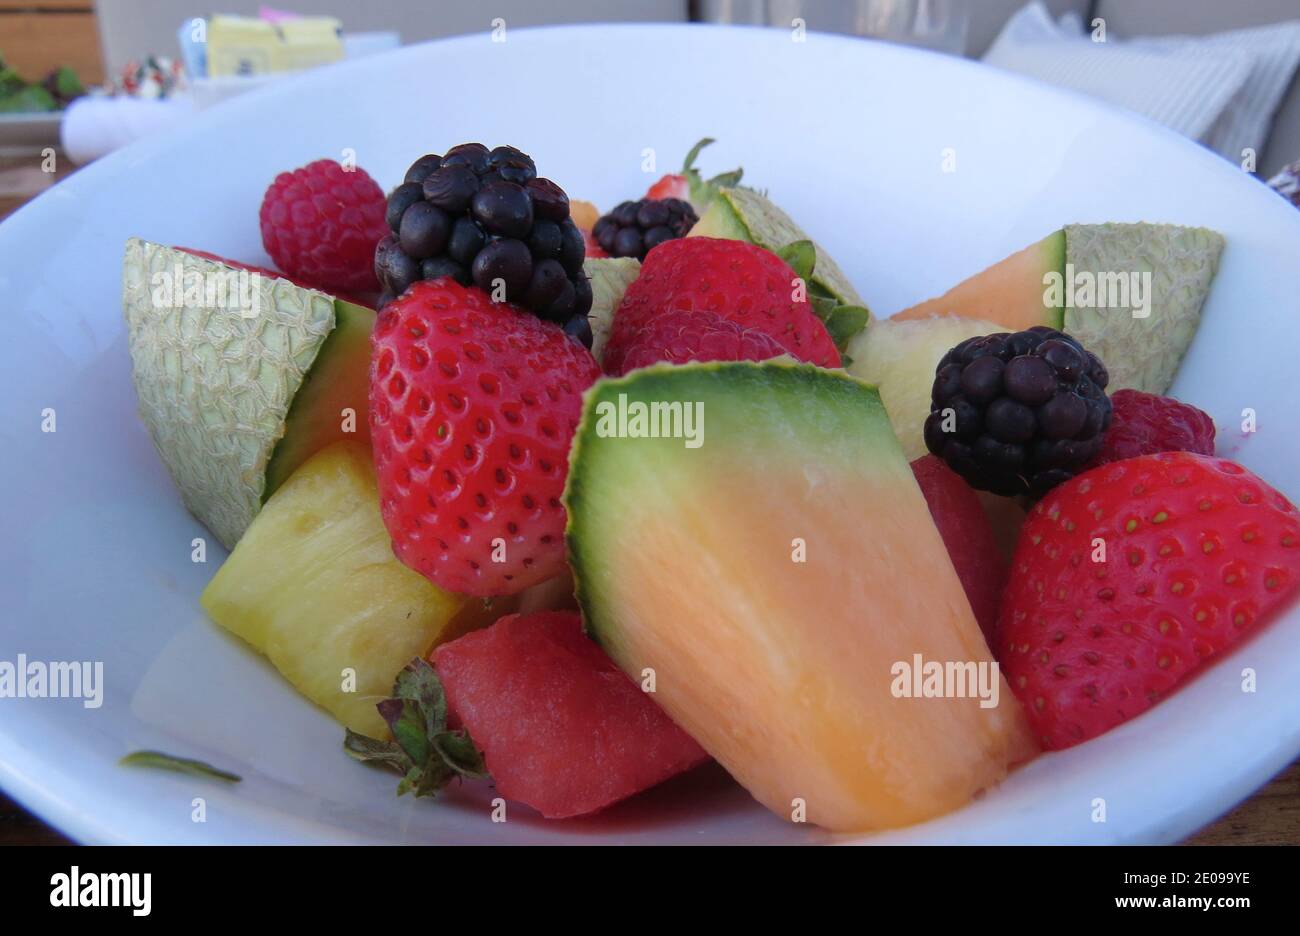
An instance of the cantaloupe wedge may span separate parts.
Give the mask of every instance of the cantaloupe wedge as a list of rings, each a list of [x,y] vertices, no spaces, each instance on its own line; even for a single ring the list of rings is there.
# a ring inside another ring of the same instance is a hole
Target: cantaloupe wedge
[[[571,463],[566,499],[571,560],[588,631],[635,681],[653,680],[656,701],[767,808],[789,820],[805,819],[837,832],[909,825],[960,807],[1036,750],[1016,701],[991,664],[991,655],[875,389],[845,374],[784,362],[657,366],[599,383],[589,392]],[[920,698],[898,696],[900,667],[911,668],[918,653],[924,662],[983,666],[997,701],[984,707],[977,698]]]
[[[1107,224],[1070,224],[962,282],[943,295],[894,314],[893,319],[921,319],[936,315],[989,320],[1012,332],[1043,324],[1072,334],[1105,362],[1110,374],[1109,392],[1128,387],[1162,395],[1167,391],[1196,330],[1224,245],[1224,237],[1213,230],[1162,224]],[[1128,288],[1134,276],[1150,275],[1143,302],[1137,304]],[[1097,298],[1103,291],[1128,303],[1102,303]],[[1053,281],[1061,286],[1056,293],[1049,292]],[[1093,284],[1091,299],[1085,289],[1089,280]]]
[[[272,271],[249,267],[199,252],[129,238],[123,261],[123,306],[140,414],[188,509],[231,549],[271,495],[310,456],[336,441],[351,439],[368,443],[367,402],[370,344],[375,311],[298,284]]]

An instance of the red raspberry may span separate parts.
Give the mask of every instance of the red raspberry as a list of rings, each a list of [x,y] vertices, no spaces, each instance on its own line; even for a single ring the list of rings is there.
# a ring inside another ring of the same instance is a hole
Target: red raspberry
[[[1091,468],[1111,462],[1167,451],[1184,451],[1213,456],[1215,448],[1215,427],[1211,417],[1197,408],[1170,398],[1131,389],[1123,389],[1111,394],[1112,421],[1103,438],[1101,449],[1087,467]]]
[[[369,416],[382,513],[397,558],[447,591],[480,596],[512,594],[563,571],[566,514],[560,500],[566,481],[570,443],[581,415],[583,393],[601,374],[590,352],[557,326],[446,277],[417,283],[380,311],[373,334]]]
[[[390,232],[385,221],[386,199],[380,187],[359,167],[349,171],[333,160],[323,159],[278,176],[264,195],[259,216],[264,247],[281,271],[329,290],[365,292],[379,290],[372,264],[377,243]]]

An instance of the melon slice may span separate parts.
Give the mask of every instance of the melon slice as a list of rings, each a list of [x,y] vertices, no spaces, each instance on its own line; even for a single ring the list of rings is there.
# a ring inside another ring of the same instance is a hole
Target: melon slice
[[[342,724],[364,734],[380,736],[387,730],[374,705],[387,696],[397,674],[414,657],[423,656],[440,640],[455,637],[481,623],[482,604],[442,590],[396,560],[382,519],[369,445],[341,441],[314,455],[293,474],[267,503],[202,594],[201,603],[213,620],[263,653],[298,691],[331,713]],[[355,686],[346,684],[347,670],[355,674]]]
[[[629,285],[639,276],[641,263],[634,258],[599,258],[589,257],[584,260],[584,271],[591,283],[593,299],[588,316],[593,336],[592,353],[598,362],[602,359],[604,347],[611,333],[615,313]]]
[[[923,436],[924,423],[930,412],[932,389],[939,360],[952,348],[967,338],[1004,331],[1004,327],[994,322],[970,318],[934,317],[916,321],[881,320],[873,322],[848,344],[846,369],[854,376],[876,386],[904,452],[910,462],[928,453]]]
[[[894,314],[894,319],[920,319],[938,315],[990,320],[1013,332],[1041,324],[1069,332],[1103,360],[1110,372],[1109,392],[1127,387],[1163,395],[1168,389],[1194,335],[1225,243],[1221,234],[1208,229],[1170,224],[1071,224],[955,286],[945,294]],[[1149,315],[1135,318],[1132,300],[1107,308],[1096,303],[1102,288],[1093,288],[1093,300],[1081,292],[1086,280],[1098,285],[1134,274],[1150,273]],[[1053,280],[1062,286],[1054,295],[1048,292]],[[1082,300],[1078,305],[1070,301],[1075,294]]]
[[[123,304],[140,414],[188,509],[228,547],[233,547],[270,494],[311,455],[339,439],[369,440],[366,411],[369,340],[375,312],[258,269],[247,268],[189,251],[132,238],[127,241],[123,270]]]
[[[932,518],[874,389],[840,372],[775,361],[657,366],[598,383],[588,393],[565,492],[571,561],[587,629],[626,673],[639,681],[653,673],[658,704],[765,806],[786,819],[801,817],[837,832],[879,829],[923,821],[965,804],[1035,750],[1021,712],[1002,678],[989,668],[992,658]],[[975,699],[896,697],[899,666],[910,666],[919,653],[925,662],[983,665],[998,703],[985,708]],[[661,417],[689,408],[704,420],[676,425]]]

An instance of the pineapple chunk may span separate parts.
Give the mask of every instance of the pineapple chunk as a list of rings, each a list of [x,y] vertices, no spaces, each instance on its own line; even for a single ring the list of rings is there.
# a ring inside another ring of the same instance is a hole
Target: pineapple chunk
[[[442,590],[395,559],[382,519],[369,447],[347,440],[328,447],[311,457],[274,493],[202,594],[201,603],[213,619],[263,653],[298,691],[331,713],[342,725],[373,737],[385,737],[387,730],[374,705],[390,695],[395,676],[413,657],[426,655],[435,644],[484,622],[481,604]],[[355,691],[345,691],[348,669],[355,671]]]

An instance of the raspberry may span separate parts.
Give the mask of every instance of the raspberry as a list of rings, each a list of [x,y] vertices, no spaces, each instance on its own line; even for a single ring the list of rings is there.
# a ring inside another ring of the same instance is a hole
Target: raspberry
[[[325,289],[352,292],[376,291],[379,287],[372,267],[376,245],[388,232],[385,220],[386,199],[381,189],[367,173],[357,167],[349,171],[333,160],[323,159],[278,176],[264,195],[259,215],[264,247],[281,271]]]
[[[1093,467],[1120,460],[1167,451],[1184,451],[1213,456],[1215,448],[1215,425],[1207,414],[1195,407],[1170,398],[1131,389],[1122,389],[1111,395],[1112,417],[1110,428],[1104,435],[1101,448],[1088,467]]]

